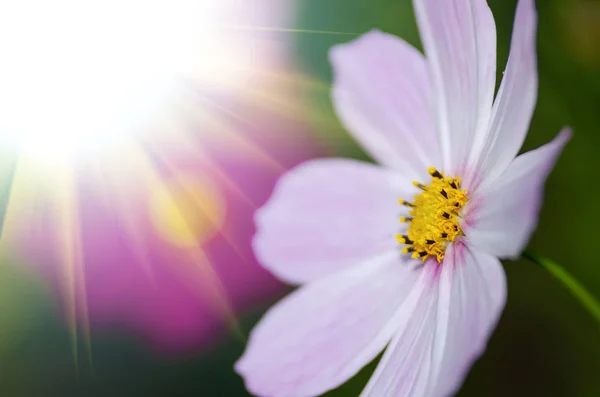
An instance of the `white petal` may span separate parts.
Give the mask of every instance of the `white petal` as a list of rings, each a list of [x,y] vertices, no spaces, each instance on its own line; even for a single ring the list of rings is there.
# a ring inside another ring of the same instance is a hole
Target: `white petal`
[[[412,312],[421,288],[423,274],[407,263],[403,263],[398,255],[392,254],[360,267],[356,267],[320,280],[306,284],[274,306],[264,317],[251,333],[245,354],[236,365],[236,371],[244,377],[248,390],[258,396],[281,397],[302,397],[319,395],[342,384],[375,358],[389,341],[399,326]]]
[[[469,176],[479,179],[473,181],[465,180],[465,186],[472,191],[476,185],[484,179],[493,180],[504,171],[517,154],[526,136],[534,110],[537,97],[538,80],[536,54],[536,38],[537,16],[533,0],[520,0],[518,4],[514,24],[510,53],[503,79],[494,104],[491,122],[486,134],[480,134],[475,142],[472,157],[473,165],[468,168],[477,170],[477,174]]]
[[[357,265],[379,254],[400,249],[395,237],[401,226],[398,217],[407,210],[398,203],[400,196],[411,197],[401,193],[403,188],[413,189],[410,182],[375,165],[351,160],[335,159],[309,161],[295,168],[282,177],[268,203],[256,213],[257,234],[253,242],[253,246],[260,263],[280,278],[291,283],[301,283],[316,279],[346,268]]]
[[[438,292],[439,269],[436,261],[429,261],[423,270],[423,280],[420,284],[421,288],[415,290],[414,294],[416,302],[404,308],[407,314],[402,317],[403,321],[398,332],[388,347],[369,382],[360,397],[387,397],[422,396],[427,386],[431,371],[431,349],[433,345],[433,337],[436,324],[436,307]]]
[[[474,197],[465,210],[467,214],[463,229],[470,242],[489,253],[502,258],[513,258],[518,257],[527,243],[537,223],[538,216],[542,201],[544,184],[558,157],[571,135],[570,130],[566,129],[551,142],[537,149],[519,156],[511,163],[506,171],[494,182]]]
[[[433,397],[450,395],[458,389],[471,365],[481,354],[505,304],[506,284],[504,273],[498,259],[461,244],[454,244],[447,250],[447,256],[441,266],[430,262],[430,286],[421,297],[417,310],[406,322],[390,344],[362,396],[367,397]]]
[[[474,138],[478,132],[487,128],[491,110],[495,85],[496,59],[496,30],[492,14],[485,0],[414,0],[413,2],[422,39],[431,73],[438,125],[444,161],[444,170],[453,173],[460,173],[466,165]]]
[[[454,394],[462,384],[472,364],[481,356],[505,306],[507,289],[505,273],[500,262],[497,258],[475,248],[458,243],[451,246],[447,251],[447,257],[442,266],[437,314],[438,324],[433,350],[433,366],[436,370],[435,382],[431,384],[428,395],[437,396],[446,396]]]
[[[431,106],[431,86],[424,57],[420,52],[399,38],[377,31],[372,31],[349,43],[336,46],[329,52],[334,71],[334,79],[332,93],[333,101],[340,118],[350,132],[379,163],[401,171],[409,178],[422,180],[427,174],[427,168],[431,166],[440,166],[440,149],[436,135],[433,110]]]

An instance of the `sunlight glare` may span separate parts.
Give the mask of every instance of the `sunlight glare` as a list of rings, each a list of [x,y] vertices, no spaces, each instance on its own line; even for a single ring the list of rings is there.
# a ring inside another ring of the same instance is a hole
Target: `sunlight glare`
[[[90,1],[66,0],[8,0],[0,2],[0,144],[12,146],[22,151],[41,156],[61,156],[81,153],[109,146],[135,134],[153,118],[173,93],[181,77],[194,72],[199,55],[214,38],[207,35],[206,24],[212,23],[209,2],[205,0],[116,0]]]
[[[226,210],[225,205],[225,200],[219,188],[207,178],[198,178],[198,174],[193,176],[181,179],[167,184],[156,190],[150,202],[150,217],[158,233],[161,237],[175,246],[184,247],[197,247],[211,238],[214,234],[218,232],[224,223]]]

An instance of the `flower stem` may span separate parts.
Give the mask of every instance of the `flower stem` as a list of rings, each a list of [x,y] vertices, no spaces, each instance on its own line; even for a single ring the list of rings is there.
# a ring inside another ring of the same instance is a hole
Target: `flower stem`
[[[550,273],[564,285],[579,301],[596,320],[600,323],[600,304],[592,294],[586,290],[584,286],[580,283],[562,267],[556,263],[548,259],[544,258],[529,250],[526,250],[522,256],[527,259],[528,259],[547,270]]]

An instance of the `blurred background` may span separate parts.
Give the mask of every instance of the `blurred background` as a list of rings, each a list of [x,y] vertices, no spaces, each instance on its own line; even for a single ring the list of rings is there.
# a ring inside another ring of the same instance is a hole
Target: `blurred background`
[[[410,0],[109,0],[102,2],[7,0],[0,2],[0,189],[4,219],[0,250],[0,395],[5,396],[175,396],[232,397],[248,395],[232,367],[244,348],[246,335],[266,308],[289,290],[257,265],[249,245],[254,230],[252,212],[264,203],[278,177],[290,167],[312,157],[336,155],[368,160],[339,124],[329,99],[331,71],[326,52],[334,44],[348,41],[373,28],[394,33],[421,47]],[[562,264],[600,298],[600,267],[597,255],[600,191],[598,180],[600,137],[600,0],[538,0],[539,22],[538,44],[540,81],[538,105],[524,151],[550,141],[564,124],[576,131],[549,180],[541,220],[530,247]],[[529,262],[505,262],[509,288],[507,307],[485,355],[475,364],[459,396],[596,396],[600,394],[600,330],[590,315],[548,274]],[[506,60],[516,0],[489,0],[498,27],[499,77]],[[373,370],[373,364],[329,396],[357,396]]]

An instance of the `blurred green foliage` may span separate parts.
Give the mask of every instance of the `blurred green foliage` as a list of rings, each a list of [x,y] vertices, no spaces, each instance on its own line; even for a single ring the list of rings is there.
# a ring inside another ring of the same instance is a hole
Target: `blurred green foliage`
[[[92,330],[91,353],[84,349],[73,352],[69,330],[38,280],[15,265],[0,265],[0,394],[4,396],[174,396],[231,397],[248,395],[231,367],[243,350],[243,343],[232,337],[202,353],[191,352],[189,357],[166,357],[150,351],[133,335],[98,329]],[[538,105],[524,149],[528,150],[549,141],[565,125],[573,126],[575,133],[547,184],[546,198],[539,226],[531,243],[533,249],[561,263],[600,298],[600,268],[596,250],[600,233],[600,182],[600,156],[596,152],[600,147],[600,0],[538,0],[539,22],[538,44],[540,84]],[[483,358],[476,363],[459,395],[464,396],[600,396],[600,328],[572,297],[543,270],[528,262],[517,261],[504,263],[508,275],[509,297],[506,309]],[[308,31],[327,31],[360,34],[374,28],[399,35],[416,46],[420,44],[410,0],[299,0],[296,28]],[[305,81],[303,97],[313,129],[335,155],[367,158],[339,124],[332,109],[328,89],[332,74],[326,54],[332,45],[352,39],[353,35],[304,32],[291,34],[295,47],[295,61]],[[507,57],[516,0],[489,0],[498,28],[499,78]],[[372,364],[350,382],[328,395],[337,397],[358,395],[373,368]],[[261,312],[258,307],[256,313],[244,319],[243,328],[248,331]],[[76,364],[73,353],[80,358]]]

